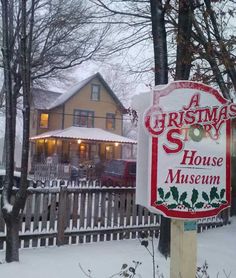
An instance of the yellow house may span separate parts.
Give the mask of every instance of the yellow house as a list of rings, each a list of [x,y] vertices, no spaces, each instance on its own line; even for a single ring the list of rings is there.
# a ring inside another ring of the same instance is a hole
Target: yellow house
[[[64,93],[51,92],[40,89],[34,89],[32,93],[30,138],[31,140],[31,157],[32,162],[45,162],[51,159],[55,159],[60,163],[70,163],[75,164],[90,161],[99,160],[103,161],[115,158],[121,158],[122,148],[122,144],[136,144],[136,141],[130,139],[122,136],[123,122],[123,114],[126,113],[126,109],[103,78],[100,73],[96,74],[80,82]]]

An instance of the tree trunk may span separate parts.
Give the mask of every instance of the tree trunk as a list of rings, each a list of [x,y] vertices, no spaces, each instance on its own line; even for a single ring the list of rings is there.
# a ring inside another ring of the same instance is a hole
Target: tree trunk
[[[19,261],[19,242],[20,244],[19,237],[19,217],[13,217],[12,214],[8,214],[5,218],[7,230],[6,239],[6,254],[5,256],[6,262],[11,263],[9,262]]]
[[[168,83],[168,65],[167,44],[166,35],[165,20],[164,15],[165,17],[165,12],[163,7],[162,0],[150,0],[151,13],[152,27],[153,45],[154,51],[154,59],[155,69],[154,67],[155,75],[155,85],[166,84]]]
[[[192,1],[185,0],[183,1],[179,0],[178,21],[178,27],[177,44],[176,67],[175,80],[187,80],[189,77],[191,68],[192,56],[193,54],[191,45],[190,41],[192,29],[192,20],[193,22],[192,16],[193,8],[191,2]]]
[[[20,67],[21,78],[22,82],[23,102],[23,131],[22,148],[21,171],[21,178],[19,191],[18,191],[13,209],[13,213],[16,215],[19,215],[21,209],[24,209],[25,204],[27,195],[28,182],[27,181],[28,165],[29,143],[30,116],[30,95],[31,63],[31,52],[32,36],[34,20],[34,9],[35,1],[33,0],[31,2],[30,26],[28,35],[27,31],[27,9],[25,0],[20,0],[20,6],[22,14],[21,21],[21,39],[20,50],[21,54]]]
[[[161,254],[165,256],[165,258],[169,257],[170,255],[170,219],[163,216],[161,216],[160,231],[160,236],[159,240],[158,249]]]
[[[19,1],[20,19],[20,44],[18,49],[20,58],[15,65],[19,70],[19,74],[14,81],[18,80],[20,82],[15,82],[15,90],[13,95],[13,79],[11,74],[12,56],[12,52],[10,40],[13,26],[11,23],[12,13],[10,13],[11,7],[9,4],[14,2],[1,0],[2,4],[3,40],[4,83],[4,85],[6,100],[6,131],[5,135],[6,139],[6,176],[1,197],[2,197],[1,203],[3,215],[7,228],[6,251],[6,262],[19,261],[19,225],[20,213],[24,207],[27,195],[27,189],[28,185],[27,180],[29,141],[30,106],[29,101],[30,97],[31,57],[32,33],[34,20],[34,0],[32,2],[29,24],[32,24],[29,28],[31,34],[27,34],[28,26],[28,15],[27,11],[26,0]],[[21,83],[22,81],[23,109],[23,143],[22,152],[21,175],[20,187],[12,204],[11,201],[13,181],[14,158],[15,131],[17,96],[17,90],[20,89]]]
[[[164,19],[165,13],[164,8],[161,0],[150,0],[151,13],[152,27],[153,43],[154,53],[155,75],[155,85],[166,84],[168,83],[168,66],[167,43],[166,38],[165,17]],[[170,254],[170,220],[161,215],[160,236],[158,250],[167,258]]]

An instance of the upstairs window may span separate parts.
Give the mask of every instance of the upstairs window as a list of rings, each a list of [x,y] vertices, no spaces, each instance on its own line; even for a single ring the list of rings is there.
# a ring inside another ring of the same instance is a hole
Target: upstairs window
[[[47,129],[49,125],[49,114],[47,113],[42,113],[40,114],[39,123],[39,127],[43,129]]]
[[[85,110],[81,110],[78,109],[74,110],[73,124],[74,126],[85,127],[94,127],[94,113],[93,111]]]
[[[107,113],[106,116],[106,129],[111,130],[111,129],[115,129],[115,114],[111,113]]]
[[[100,85],[92,84],[91,87],[91,100],[95,101],[99,101],[100,99]]]

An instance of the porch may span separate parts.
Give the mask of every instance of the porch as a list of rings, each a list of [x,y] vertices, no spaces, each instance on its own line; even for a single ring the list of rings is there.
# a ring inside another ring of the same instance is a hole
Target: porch
[[[126,154],[126,158],[134,158],[134,153],[133,146],[137,144],[137,141],[97,128],[88,128],[72,126],[66,129],[50,131],[30,138],[31,142],[31,149],[30,154],[31,166],[30,173],[39,173],[41,179],[46,175],[50,178],[61,178],[68,179],[71,175],[74,168],[79,169],[81,176],[94,175],[96,170],[105,162],[111,159],[117,159],[122,158],[123,154],[122,153],[124,146],[128,147],[125,152]]]

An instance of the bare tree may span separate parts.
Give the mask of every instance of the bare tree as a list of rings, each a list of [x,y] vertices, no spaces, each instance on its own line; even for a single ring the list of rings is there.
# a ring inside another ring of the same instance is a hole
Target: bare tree
[[[90,59],[96,59],[99,55],[103,55],[103,45],[109,28],[105,24],[103,28],[89,22],[92,15],[93,11],[89,5],[87,5],[85,1],[77,0],[40,0],[40,4],[37,8],[35,14],[35,31],[32,38],[32,76],[33,80],[52,77],[57,78],[60,73],[64,70],[78,65]]]
[[[111,51],[115,52],[133,48],[151,41],[154,49],[147,60],[141,62],[143,67],[136,63],[136,72],[154,71],[155,81],[155,85],[168,83],[168,76],[176,80],[190,78],[210,84],[218,85],[225,97],[230,99],[230,95],[229,90],[231,86],[227,86],[227,81],[235,85],[235,59],[230,49],[235,41],[234,37],[224,38],[224,22],[234,15],[234,11],[228,7],[221,8],[225,1],[203,1],[197,0],[193,1],[183,0],[176,1],[168,0],[156,0],[144,1],[134,0],[120,1],[90,0],[100,8],[100,11],[95,18],[95,22],[98,18],[105,23],[109,21],[111,25],[116,26],[119,34],[117,38],[118,43],[112,42]],[[169,221],[163,217],[161,228],[161,237],[159,243],[159,250],[167,257],[169,253]],[[227,6],[234,1],[228,0]],[[126,33],[122,36],[120,35],[122,31]],[[204,72],[200,65],[204,65]],[[150,36],[150,30],[152,30],[152,36]],[[154,68],[152,65],[154,61]]]
[[[109,29],[105,24],[103,28],[90,22],[91,15],[92,11],[91,7],[81,0],[35,0],[34,31],[32,35],[31,50],[31,58],[32,62],[31,73],[33,84],[38,83],[42,86],[46,86],[50,79],[66,78],[63,74],[64,70],[77,66],[91,59],[96,59],[104,55],[103,50],[103,45]],[[13,91],[16,99],[21,95],[20,91],[22,83],[18,66],[19,56],[19,30],[20,26],[19,9],[18,1],[11,0],[8,5],[11,5],[9,23],[11,28],[10,37],[10,44],[12,59],[11,67],[12,77],[12,81],[14,81]],[[29,4],[27,10],[27,14],[31,13]]]
[[[25,204],[28,184],[27,181],[29,138],[30,102],[30,94],[33,82],[40,79],[48,77],[58,77],[58,71],[72,67],[96,56],[98,50],[101,50],[103,40],[106,34],[107,30],[87,25],[90,12],[89,7],[85,7],[82,1],[46,0],[23,0],[19,1],[11,0],[1,0],[2,6],[2,30],[3,38],[2,57],[4,73],[4,82],[2,91],[5,96],[5,108],[6,122],[5,126],[6,172],[6,176],[3,187],[1,206],[7,229],[6,244],[6,262],[19,261],[19,230],[20,216],[23,210]],[[13,184],[14,158],[14,145],[16,133],[16,125],[17,103],[20,96],[22,100],[20,109],[23,115],[23,136],[20,187],[14,199],[12,190]]]
[[[34,12],[34,0],[31,1],[31,12],[27,17],[26,0],[21,0],[19,4],[19,21],[20,23],[19,32],[21,40],[19,41],[18,50],[20,55],[20,59],[18,62],[19,71],[22,82],[23,109],[24,117],[23,131],[22,166],[20,188],[15,198],[15,202],[12,202],[13,173],[14,169],[14,149],[15,127],[15,108],[12,80],[11,66],[13,57],[12,46],[12,33],[13,29],[12,20],[12,1],[8,1],[2,0],[2,14],[3,36],[3,48],[4,74],[4,87],[6,103],[6,118],[5,125],[6,129],[5,133],[6,141],[6,177],[3,186],[1,205],[4,219],[6,224],[7,231],[6,240],[6,262],[19,261],[19,228],[20,212],[24,207],[26,198],[27,182],[28,151],[29,149],[29,120],[30,108],[29,104],[30,94],[30,67],[31,65],[30,54],[32,31]],[[30,27],[27,29],[27,19],[29,19]]]
[[[127,106],[130,102],[131,97],[134,95],[136,87],[136,82],[129,77],[124,69],[119,65],[106,65],[103,70],[102,68],[101,72],[107,82],[113,91],[117,96],[121,102]]]
[[[230,22],[236,22],[232,20],[235,15],[234,0],[220,1],[222,0],[213,1],[195,0],[191,2],[196,9],[191,19],[183,16],[185,7],[178,9],[180,0],[162,0],[162,4],[165,9],[165,20],[168,55],[168,69],[169,77],[175,79],[179,72],[179,67],[176,68],[176,58],[179,54],[177,53],[176,42],[181,43],[178,33],[178,18],[190,27],[186,30],[186,35],[191,36],[191,45],[187,48],[183,50],[186,54],[184,58],[186,66],[190,69],[190,79],[196,80],[219,87],[225,97],[229,98],[229,90],[235,83],[235,56],[234,52],[235,46],[235,42],[234,29],[228,27]],[[149,1],[129,0],[125,1],[119,0],[89,0],[98,7],[97,14],[93,18],[94,22],[109,23],[113,26],[114,40],[110,49],[112,52],[129,50],[128,54],[135,52],[139,49],[139,53],[149,53],[149,55],[138,55],[137,59],[132,59],[133,64],[129,64],[129,69],[133,65],[131,71],[136,74],[146,74],[153,75],[153,64],[154,58],[150,46],[152,45],[151,26],[151,13]],[[191,29],[191,34],[187,31]],[[191,21],[187,23],[186,19]]]
[[[193,22],[194,28],[192,36],[201,46],[198,50],[199,52],[199,56],[201,56],[209,63],[212,73],[210,80],[217,83],[223,95],[228,99],[230,99],[229,86],[227,86],[227,80],[231,79],[230,81],[235,91],[236,87],[236,81],[235,58],[231,48],[234,43],[231,38],[227,39],[224,35],[228,33],[224,31],[225,23],[229,21],[231,16],[230,9],[228,11],[228,17],[218,9],[218,16],[217,13],[217,9],[212,7],[211,1],[204,1],[205,5],[201,5],[200,9],[203,15],[201,22],[199,18],[195,17]],[[217,19],[220,14],[222,23],[220,24]]]

